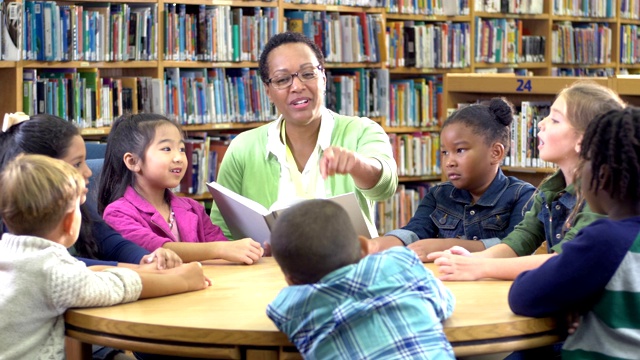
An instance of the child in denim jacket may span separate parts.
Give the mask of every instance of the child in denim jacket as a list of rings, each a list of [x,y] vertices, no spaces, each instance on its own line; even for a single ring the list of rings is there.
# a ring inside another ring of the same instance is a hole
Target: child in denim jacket
[[[469,106],[456,111],[445,122],[441,132],[442,164],[449,181],[432,187],[422,200],[416,212],[407,225],[372,240],[372,250],[377,251],[398,245],[404,245],[415,251],[424,262],[430,252],[447,249],[456,245],[472,251],[479,251],[499,243],[523,218],[535,189],[532,185],[516,178],[504,176],[500,167],[510,144],[510,125],[513,119],[512,105],[502,98],[495,98],[487,103]]]

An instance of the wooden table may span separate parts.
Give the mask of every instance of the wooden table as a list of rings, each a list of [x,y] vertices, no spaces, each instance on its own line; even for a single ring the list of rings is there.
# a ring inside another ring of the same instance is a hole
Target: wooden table
[[[205,272],[214,284],[206,290],[146,300],[104,308],[74,309],[67,311],[65,316],[68,336],[84,343],[98,344],[127,350],[209,358],[225,358],[282,359],[299,357],[285,335],[278,331],[266,315],[265,308],[286,284],[278,266],[272,258],[263,258],[260,263],[252,266],[225,264],[204,266]],[[514,315],[508,307],[507,296],[511,281],[477,281],[473,282],[445,282],[457,298],[453,316],[444,323],[446,336],[453,345],[456,356],[462,356],[494,353],[542,346],[561,340],[554,332],[556,324],[552,318],[536,319]],[[89,347],[85,344],[77,357],[90,359]],[[425,264],[427,268],[435,270],[434,264]]]

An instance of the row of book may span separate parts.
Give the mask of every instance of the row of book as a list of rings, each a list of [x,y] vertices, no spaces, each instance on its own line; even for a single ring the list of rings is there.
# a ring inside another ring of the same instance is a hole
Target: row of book
[[[326,107],[339,113],[352,116],[359,116],[372,117],[387,116],[389,111],[388,100],[389,78],[388,70],[384,69],[369,69],[360,68],[356,69],[332,69],[326,71],[327,81],[327,92],[325,97]]]
[[[539,142],[538,137],[538,126],[539,122],[549,115],[551,103],[547,102],[522,101],[520,105],[520,113],[514,116],[514,119],[511,125],[511,146],[505,157],[504,165],[518,167],[529,167],[548,168],[553,167],[553,165],[539,158],[539,153],[538,146]]]
[[[405,79],[395,79],[390,82],[390,90],[388,99],[390,106],[389,114],[384,120],[384,124],[389,127],[426,127],[439,126],[442,115],[440,112],[442,100],[442,76],[424,76],[419,78]]]
[[[24,60],[53,61],[115,61],[138,60],[157,60],[157,38],[158,16],[156,4],[90,3],[66,5],[50,1],[25,1],[23,5],[22,54]]]
[[[475,0],[474,8],[476,12],[500,13],[519,14],[542,14],[543,10],[543,1],[539,0]]]
[[[502,63],[545,62],[545,37],[541,36],[536,36],[524,35],[527,31],[523,27],[523,21],[519,19],[488,19],[479,17],[475,19],[476,25],[475,62]]]
[[[615,17],[616,11],[615,6],[616,0],[582,0],[578,1],[574,0],[553,0],[553,14],[563,16],[592,17],[610,18]]]
[[[259,55],[269,38],[278,32],[278,9],[271,7],[258,7],[246,8],[225,6],[172,4],[164,3],[164,59],[178,61],[192,60],[205,61],[258,61]]]
[[[640,19],[640,0],[620,0],[620,17],[627,19]]]
[[[384,0],[285,0],[286,3],[299,4],[331,5],[347,6],[362,7],[384,7]]]
[[[344,14],[336,12],[292,10],[286,10],[284,14],[286,21],[286,30],[302,33],[314,41],[323,51],[327,62],[349,63],[358,62],[381,62],[381,51],[384,51],[384,31],[382,14],[376,13],[366,13]]]
[[[390,141],[398,167],[398,176],[435,176],[441,174],[440,153],[440,134],[436,132],[417,132],[409,134],[397,134],[393,133],[389,134]]]
[[[589,77],[610,77],[614,76],[615,72],[614,68],[579,68],[581,67],[573,68],[569,68],[551,67],[551,76],[561,76],[582,77],[580,76]],[[622,74],[624,70],[621,70],[621,74]]]
[[[432,16],[445,15],[449,16],[464,15],[469,15],[469,0],[386,0],[384,6],[388,13],[410,14]]]
[[[70,69],[23,69],[23,112],[30,115],[45,113],[55,115],[69,121],[73,121],[81,128],[107,126],[111,125],[113,119],[127,113],[163,113],[162,98],[162,80],[149,77],[116,77],[100,76],[99,70],[94,68]]]
[[[635,64],[640,63],[640,33],[638,30],[638,25],[621,25],[620,30],[621,34],[620,41],[620,64]]]
[[[164,85],[165,100],[164,105],[164,112],[171,118],[182,124],[202,124],[215,123],[267,121],[275,119],[277,115],[276,111],[268,99],[264,86],[260,79],[256,69],[242,68],[211,68],[205,69],[165,68]]]
[[[470,66],[470,24],[465,22],[459,23],[446,22],[440,23],[427,23],[419,21],[388,21],[386,25],[386,34],[388,41],[388,54],[387,59],[389,67],[443,68],[462,68]]]
[[[428,183],[418,183],[414,184],[399,184],[396,193],[391,197],[385,201],[376,202],[375,223],[379,234],[385,234],[393,230],[398,229],[407,224],[417,209],[421,201],[427,193],[431,185]]]
[[[612,44],[612,29],[605,24],[591,23],[581,23],[561,22],[554,25],[552,32],[552,63],[579,64],[607,64],[611,62]]]
[[[217,180],[217,176],[222,159],[231,141],[236,135],[223,133],[212,136],[202,133],[192,134],[192,135],[185,140],[185,151],[188,163],[185,173],[180,184],[174,191],[184,194],[197,195],[208,193],[206,183]]]

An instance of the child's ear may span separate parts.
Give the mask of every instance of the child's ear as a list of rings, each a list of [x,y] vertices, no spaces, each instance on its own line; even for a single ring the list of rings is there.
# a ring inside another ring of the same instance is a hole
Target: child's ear
[[[138,156],[135,155],[129,152],[128,152],[123,155],[123,160],[125,164],[129,170],[136,173],[140,171],[140,162]]]
[[[74,232],[73,225],[75,217],[75,209],[71,209],[73,210],[66,212],[62,220],[62,229],[64,234],[66,235],[73,236],[73,230]]]
[[[491,155],[491,165],[499,164],[503,161],[505,154],[505,146],[498,142],[494,142],[496,143],[493,143],[490,149]]]
[[[361,258],[363,258],[369,254],[370,250],[369,248],[370,246],[369,240],[366,237],[362,236],[358,236],[358,240],[360,244],[361,250]]]
[[[610,179],[610,168],[609,166],[605,164],[600,167],[598,171],[599,186],[598,190],[602,190],[610,186],[608,183]]]
[[[575,152],[579,154],[581,149],[581,145],[583,138],[583,136],[581,135],[577,142],[575,146]]]

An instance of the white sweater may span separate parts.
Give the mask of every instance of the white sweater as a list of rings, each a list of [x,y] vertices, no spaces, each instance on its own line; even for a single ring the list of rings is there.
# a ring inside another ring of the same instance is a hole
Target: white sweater
[[[73,258],[63,246],[48,240],[31,236],[17,236],[5,233],[0,242],[0,360],[9,359],[64,359],[64,324],[63,313],[70,307],[90,307],[105,306],[137,300],[142,290],[141,280],[138,274],[130,269],[116,268],[95,272],[87,268],[85,264]]]

